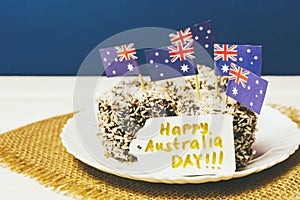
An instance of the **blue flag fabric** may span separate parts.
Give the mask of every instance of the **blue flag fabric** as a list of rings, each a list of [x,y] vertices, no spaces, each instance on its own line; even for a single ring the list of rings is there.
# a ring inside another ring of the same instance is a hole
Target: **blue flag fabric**
[[[261,110],[266,93],[268,82],[255,74],[233,63],[231,63],[231,66],[229,71],[228,86],[227,84],[226,94],[244,105],[248,108],[259,114]]]
[[[128,44],[130,45],[124,45],[113,47],[103,49],[99,49],[100,56],[104,67],[105,72],[107,77],[111,77],[129,75],[136,75],[140,73],[139,70],[137,60],[136,51],[133,43]]]
[[[215,71],[215,75],[220,76],[229,76],[230,64],[234,63],[240,66],[245,69],[246,69],[259,76],[261,75],[262,59],[262,48],[261,46],[249,45],[242,45],[222,44],[214,44],[214,59]]]
[[[187,27],[174,33],[169,34],[171,44],[179,44],[177,43],[185,44],[188,42],[193,40],[197,42],[211,55],[212,55],[213,47],[214,42],[215,44],[215,39],[213,27],[211,21],[212,20],[208,20],[204,22],[196,25]]]
[[[148,64],[149,74],[151,78],[151,81],[157,81],[161,80],[174,78],[184,76],[194,75],[198,73],[196,68],[193,63],[193,56],[190,54],[178,54],[178,48],[173,46],[173,49],[172,47],[156,49],[146,50],[145,53],[146,61]],[[187,50],[191,48],[189,48],[182,48]]]

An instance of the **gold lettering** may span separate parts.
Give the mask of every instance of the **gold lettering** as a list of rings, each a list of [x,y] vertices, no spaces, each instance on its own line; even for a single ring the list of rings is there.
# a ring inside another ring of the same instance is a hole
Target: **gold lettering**
[[[192,141],[188,140],[185,140],[187,141],[183,141],[182,144],[182,149],[185,150],[186,149],[186,145]]]
[[[222,144],[222,138],[219,136],[217,136],[214,140],[214,144],[217,148],[218,145],[221,149],[223,147]]]
[[[206,164],[209,164],[209,160],[210,156],[207,152],[206,157]]]
[[[186,168],[187,165],[189,165],[193,166],[194,165],[192,161],[191,162],[190,154],[188,154],[185,159],[183,166],[183,168]]]
[[[216,152],[213,152],[212,159],[212,164],[216,164]]]
[[[179,126],[174,126],[172,129],[172,134],[175,135],[181,135],[181,131]]]
[[[195,135],[197,130],[201,129],[200,128],[200,125],[198,124],[193,124],[192,130],[192,134]]]
[[[201,129],[201,134],[205,135],[206,134],[208,133],[208,123],[200,123],[200,126],[202,130]]]
[[[200,147],[199,143],[197,139],[196,139],[192,140],[192,141],[190,145],[190,148],[193,149],[200,149]]]
[[[223,162],[223,151],[220,151],[219,160],[219,164],[222,164]]]
[[[161,126],[160,133],[162,136],[165,134],[168,136],[170,135],[170,123],[168,122],[167,121],[166,128],[162,122]]]
[[[163,143],[162,142],[160,143],[157,142],[156,145],[156,150],[158,151],[162,151],[163,149]]]
[[[172,151],[171,144],[170,142],[167,142],[165,151],[167,152],[171,152]]]
[[[182,164],[183,160],[179,155],[173,155],[172,158],[172,168],[177,168]]]
[[[200,163],[201,157],[202,159],[202,154],[199,154],[198,156],[195,154],[193,154],[194,159],[195,157],[197,168],[200,169],[201,169]]]
[[[180,150],[179,145],[181,144],[178,142],[178,138],[176,136],[173,143],[175,150]]]
[[[202,135],[202,140],[203,148],[206,149],[206,135]]]
[[[183,134],[186,134],[186,131],[190,130],[191,128],[192,130],[192,126],[189,124],[184,124],[183,127]]]
[[[145,149],[145,152],[151,151],[152,153],[154,150],[153,141],[151,138],[148,142],[148,143]]]

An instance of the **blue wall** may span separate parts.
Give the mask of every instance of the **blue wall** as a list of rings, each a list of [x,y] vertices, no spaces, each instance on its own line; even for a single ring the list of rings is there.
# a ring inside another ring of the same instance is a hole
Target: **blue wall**
[[[0,0],[0,75],[74,75],[85,57],[95,46],[108,37],[131,28],[151,26],[178,29],[188,25],[198,23],[211,18],[215,27],[218,42],[259,44],[263,44],[263,74],[300,74],[300,65],[298,61],[300,41],[300,1],[283,1],[275,0],[271,1],[255,0],[248,1],[238,0],[219,1],[215,0],[198,1],[182,0],[178,1],[150,0],[122,0],[116,1],[111,0],[101,1],[92,0],[88,1],[80,0]]]

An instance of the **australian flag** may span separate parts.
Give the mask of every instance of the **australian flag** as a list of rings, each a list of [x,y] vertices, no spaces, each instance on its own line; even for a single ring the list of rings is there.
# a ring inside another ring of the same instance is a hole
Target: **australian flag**
[[[182,43],[180,44],[185,44],[193,40],[197,42],[211,55],[212,55],[213,47],[214,42],[215,44],[215,38],[211,20],[208,20],[204,22],[196,25],[187,27],[174,33],[169,34],[171,44],[177,44]]]
[[[246,45],[223,44],[214,44],[214,59],[215,71],[215,75],[220,76],[229,76],[229,72],[231,63],[234,63],[246,69],[259,76],[261,75],[262,59],[262,46]]]
[[[149,63],[149,73],[152,81],[156,81],[173,78],[184,76],[194,75],[198,73],[196,68],[193,63],[193,57],[194,50],[191,46],[193,42],[190,42],[185,45],[181,44],[181,43],[174,46],[170,46],[166,48],[155,49],[147,50],[145,52],[146,62]]]
[[[118,46],[103,49],[99,49],[100,56],[104,67],[105,72],[107,77],[121,76],[128,75],[136,75],[140,73],[139,70],[137,61],[136,50],[133,46],[134,46],[134,43],[129,43],[131,44]]]
[[[226,94],[244,105],[258,114],[260,114],[260,113],[266,93],[267,85],[268,87],[268,82],[255,74],[231,62],[230,66],[229,75],[229,79],[226,91]]]

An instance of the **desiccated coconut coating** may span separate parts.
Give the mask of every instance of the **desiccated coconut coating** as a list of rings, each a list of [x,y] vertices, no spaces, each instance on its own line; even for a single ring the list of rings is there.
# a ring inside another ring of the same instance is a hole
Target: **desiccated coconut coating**
[[[245,167],[248,163],[253,157],[254,152],[252,148],[252,146],[255,141],[255,134],[254,134],[257,130],[256,126],[257,124],[257,117],[254,112],[253,112],[244,106],[239,103],[233,101],[227,104],[227,109],[229,114],[233,115],[233,125],[234,139],[235,153],[236,167],[238,168]]]
[[[137,160],[129,151],[130,142],[136,137],[136,132],[143,127],[147,119],[154,117],[178,116],[177,108],[178,101],[171,96],[167,95],[166,91],[158,85],[152,84],[153,89],[150,92],[141,90],[139,85],[136,90],[129,90],[134,93],[129,93],[125,90],[120,90],[123,92],[117,93],[115,92],[119,89],[129,87],[131,88],[138,83],[136,80],[132,82],[124,82],[119,86],[115,88],[117,90],[112,90],[110,94],[112,98],[108,100],[98,99],[99,114],[98,112],[99,127],[103,130],[101,134],[103,139],[102,142],[106,149],[106,155],[121,161],[126,161],[131,162]]]

